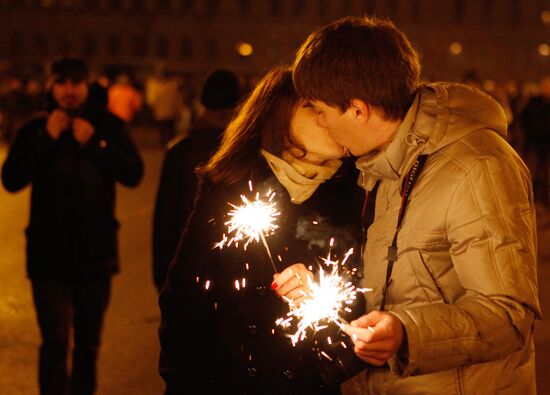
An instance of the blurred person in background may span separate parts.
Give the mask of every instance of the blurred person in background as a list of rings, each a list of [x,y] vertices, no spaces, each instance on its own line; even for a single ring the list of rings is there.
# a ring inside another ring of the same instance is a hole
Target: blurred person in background
[[[196,93],[197,89],[194,89],[189,80],[182,80],[181,92],[182,96],[182,106],[180,110],[180,114],[175,124],[175,138],[182,138],[189,135],[191,126],[192,126],[197,118],[200,117],[205,108],[203,104],[201,103],[199,95]]]
[[[27,82],[25,89],[28,97],[30,112],[31,115],[39,111],[44,110],[46,103],[46,98],[47,96],[43,82],[37,78],[30,78]]]
[[[513,122],[514,118],[513,112],[510,106],[509,99],[503,87],[500,86],[491,79],[485,79],[482,83],[476,71],[470,70],[465,73],[462,81],[464,84],[480,90],[494,98],[501,106],[504,110],[507,121],[509,125]],[[511,138],[508,134],[507,139]]]
[[[16,76],[9,76],[7,83],[7,90],[0,98],[0,110],[2,113],[2,138],[6,143],[11,144],[19,127],[24,123],[31,113],[31,104],[29,98],[25,89],[25,85],[22,79]]]
[[[160,143],[164,148],[175,135],[176,131],[176,124],[181,114],[183,103],[183,99],[181,93],[179,80],[174,76],[169,76],[163,75],[160,77],[150,77],[147,82],[146,87],[146,97],[147,103],[150,108],[159,132]]]
[[[231,71],[223,70],[218,70],[210,74],[204,84],[200,99],[203,109],[202,113],[191,128],[188,137],[177,137],[170,143],[164,161],[155,205],[153,233],[153,265],[154,281],[159,292],[165,279],[168,267],[174,255],[183,228],[192,209],[197,187],[195,168],[209,160],[210,156],[218,147],[220,138],[227,124],[233,115],[234,109],[241,97],[242,91],[240,77]]]
[[[521,124],[521,110],[522,98],[521,85],[518,81],[509,79],[503,85],[503,91],[507,98],[512,114],[512,121],[509,125],[508,132],[508,136],[507,140],[516,151],[521,153],[523,148],[523,138]]]
[[[108,90],[111,85],[111,81],[107,74],[103,73],[96,77],[96,83],[107,90]]]
[[[126,73],[122,73],[117,76],[114,84],[109,87],[108,92],[108,108],[112,113],[116,115],[127,123],[129,123],[133,120],[136,113],[142,108],[143,96],[131,83],[130,76]]]
[[[543,207],[549,208],[549,202],[548,157],[548,153],[550,146],[550,75],[546,75],[541,79],[540,86],[540,94],[532,97],[527,103],[521,114],[521,121],[525,136],[525,141],[524,150],[527,161],[530,165],[532,173],[535,198]]]
[[[27,274],[31,281],[34,303],[42,339],[39,364],[40,395],[92,395],[96,387],[96,363],[104,314],[109,301],[112,275],[119,271],[117,234],[119,225],[115,217],[115,182],[134,187],[139,183],[143,172],[142,160],[124,128],[124,122],[107,111],[107,94],[103,87],[89,83],[88,66],[82,59],[63,56],[52,64],[48,112],[29,121],[19,130],[2,169],[2,183],[9,192],[18,192],[27,186],[32,185],[29,225],[26,230],[27,242]],[[67,372],[70,327],[75,335],[71,374]]]

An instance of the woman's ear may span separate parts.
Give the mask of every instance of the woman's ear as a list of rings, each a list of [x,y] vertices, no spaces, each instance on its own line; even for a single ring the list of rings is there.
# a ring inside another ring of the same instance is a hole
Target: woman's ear
[[[350,106],[347,111],[349,111],[354,118],[361,123],[366,123],[370,115],[370,108],[367,103],[360,99],[350,99]]]

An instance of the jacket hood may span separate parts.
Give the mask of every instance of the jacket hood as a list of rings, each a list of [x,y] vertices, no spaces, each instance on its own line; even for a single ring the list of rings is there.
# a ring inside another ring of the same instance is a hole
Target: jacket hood
[[[396,179],[402,177],[411,166],[419,155],[424,154],[430,155],[457,141],[468,134],[475,132],[495,132],[503,137],[506,136],[507,122],[504,110],[494,99],[487,94],[477,89],[465,85],[454,83],[430,83],[421,86],[418,90],[412,105],[398,128],[394,140],[382,151],[361,157],[357,162],[357,166],[363,173],[363,179],[359,182],[367,189],[371,190],[376,180],[383,178]]]
[[[504,111],[498,102],[489,95],[475,88],[460,84],[452,83],[433,83],[423,86],[419,91],[417,97],[416,117],[412,129],[417,130],[426,130],[429,134],[423,154],[430,154],[452,143],[470,133],[481,130],[492,130],[505,138],[507,131],[507,119]]]

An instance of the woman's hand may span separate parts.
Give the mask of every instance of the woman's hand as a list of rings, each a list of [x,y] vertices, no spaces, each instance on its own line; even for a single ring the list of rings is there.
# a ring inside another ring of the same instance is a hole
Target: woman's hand
[[[290,303],[291,302],[298,307],[310,291],[310,285],[313,281],[313,274],[308,270],[304,264],[298,263],[288,267],[280,273],[276,273],[271,287],[276,293]]]

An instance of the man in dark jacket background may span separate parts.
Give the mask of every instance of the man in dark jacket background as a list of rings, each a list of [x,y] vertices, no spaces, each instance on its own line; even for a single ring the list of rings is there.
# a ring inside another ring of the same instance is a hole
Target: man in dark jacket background
[[[541,90],[540,95],[531,98],[521,114],[521,120],[525,133],[525,154],[527,161],[531,168],[533,180],[533,187],[536,200],[547,208],[550,206],[549,193],[548,153],[550,148],[550,74],[543,77],[540,84]]]
[[[153,242],[153,271],[155,285],[159,291],[163,285],[169,265],[173,257],[182,231],[193,208],[197,185],[195,173],[195,168],[208,160],[210,156],[218,147],[220,138],[226,126],[233,114],[234,108],[241,97],[242,89],[239,77],[232,72],[225,70],[217,70],[210,74],[203,87],[201,95],[201,103],[204,107],[204,113],[200,116],[192,127],[188,137],[173,140],[169,145],[168,151],[164,160],[154,213]]]
[[[107,111],[107,94],[99,85],[90,84],[87,64],[81,59],[65,57],[53,62],[51,69],[50,107],[47,114],[34,118],[19,130],[2,169],[2,181],[7,191],[16,192],[32,184],[30,221],[27,230],[27,271],[32,284],[34,302],[42,338],[40,350],[39,376],[40,394],[92,394],[96,386],[96,362],[104,313],[108,304],[112,274],[118,271],[117,231],[118,224],[114,216],[116,181],[128,186],[138,185],[143,173],[142,161],[134,145],[124,129],[124,122]],[[67,373],[67,358],[71,319],[74,332],[74,347],[70,380]]]

